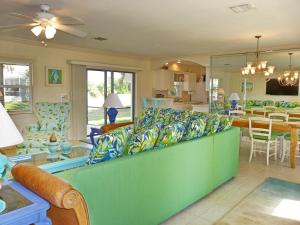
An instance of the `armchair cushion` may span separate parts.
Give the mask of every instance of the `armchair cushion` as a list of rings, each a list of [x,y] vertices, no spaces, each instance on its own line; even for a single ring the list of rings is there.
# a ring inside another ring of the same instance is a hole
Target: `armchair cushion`
[[[36,104],[37,115],[38,121],[40,125],[40,130],[43,131],[62,130],[62,128],[65,128],[68,118],[70,110],[70,104],[68,103],[50,103],[42,102]]]
[[[38,122],[34,123],[33,123],[26,125],[26,132],[36,132],[40,130],[40,126]]]

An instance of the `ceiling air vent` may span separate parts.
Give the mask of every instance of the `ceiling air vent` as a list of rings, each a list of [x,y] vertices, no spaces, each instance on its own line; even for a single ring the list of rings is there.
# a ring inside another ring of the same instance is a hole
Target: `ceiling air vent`
[[[103,37],[102,37],[98,36],[100,37],[95,37],[92,39],[99,41],[104,41],[108,39]]]
[[[243,13],[257,8],[254,5],[250,4],[240,4],[242,5],[237,5],[229,7],[229,10],[230,8],[233,12],[238,13]]]

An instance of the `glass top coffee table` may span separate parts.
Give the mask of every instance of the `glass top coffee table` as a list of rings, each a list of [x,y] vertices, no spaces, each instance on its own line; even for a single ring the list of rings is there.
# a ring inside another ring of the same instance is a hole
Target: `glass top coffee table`
[[[9,157],[9,159],[12,163],[13,165],[19,163],[29,163],[33,164],[50,173],[53,173],[73,168],[85,165],[88,159],[91,149],[85,146],[72,146],[72,151],[68,154],[64,154],[63,155],[61,151],[56,152],[58,153],[58,157],[57,158],[53,158],[49,157],[49,153],[47,151],[36,154],[22,155],[13,156]]]

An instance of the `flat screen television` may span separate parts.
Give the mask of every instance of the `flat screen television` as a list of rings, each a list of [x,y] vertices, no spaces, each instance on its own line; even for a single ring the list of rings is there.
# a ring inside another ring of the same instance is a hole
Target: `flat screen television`
[[[298,94],[299,86],[284,86],[280,85],[277,79],[271,79],[270,81],[266,82],[266,94],[269,95],[287,95],[298,96]]]

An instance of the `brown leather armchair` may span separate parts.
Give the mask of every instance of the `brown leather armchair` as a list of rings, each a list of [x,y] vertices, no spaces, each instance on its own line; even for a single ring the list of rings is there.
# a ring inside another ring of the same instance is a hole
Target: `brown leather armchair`
[[[27,188],[34,192],[49,202],[51,206],[48,212],[48,216],[52,221],[52,225],[89,225],[89,216],[87,207],[84,199],[80,192],[76,190],[69,184],[65,182],[56,176],[48,173],[33,165],[25,163],[21,163],[14,166],[12,170],[12,174],[16,181],[17,181]]]

